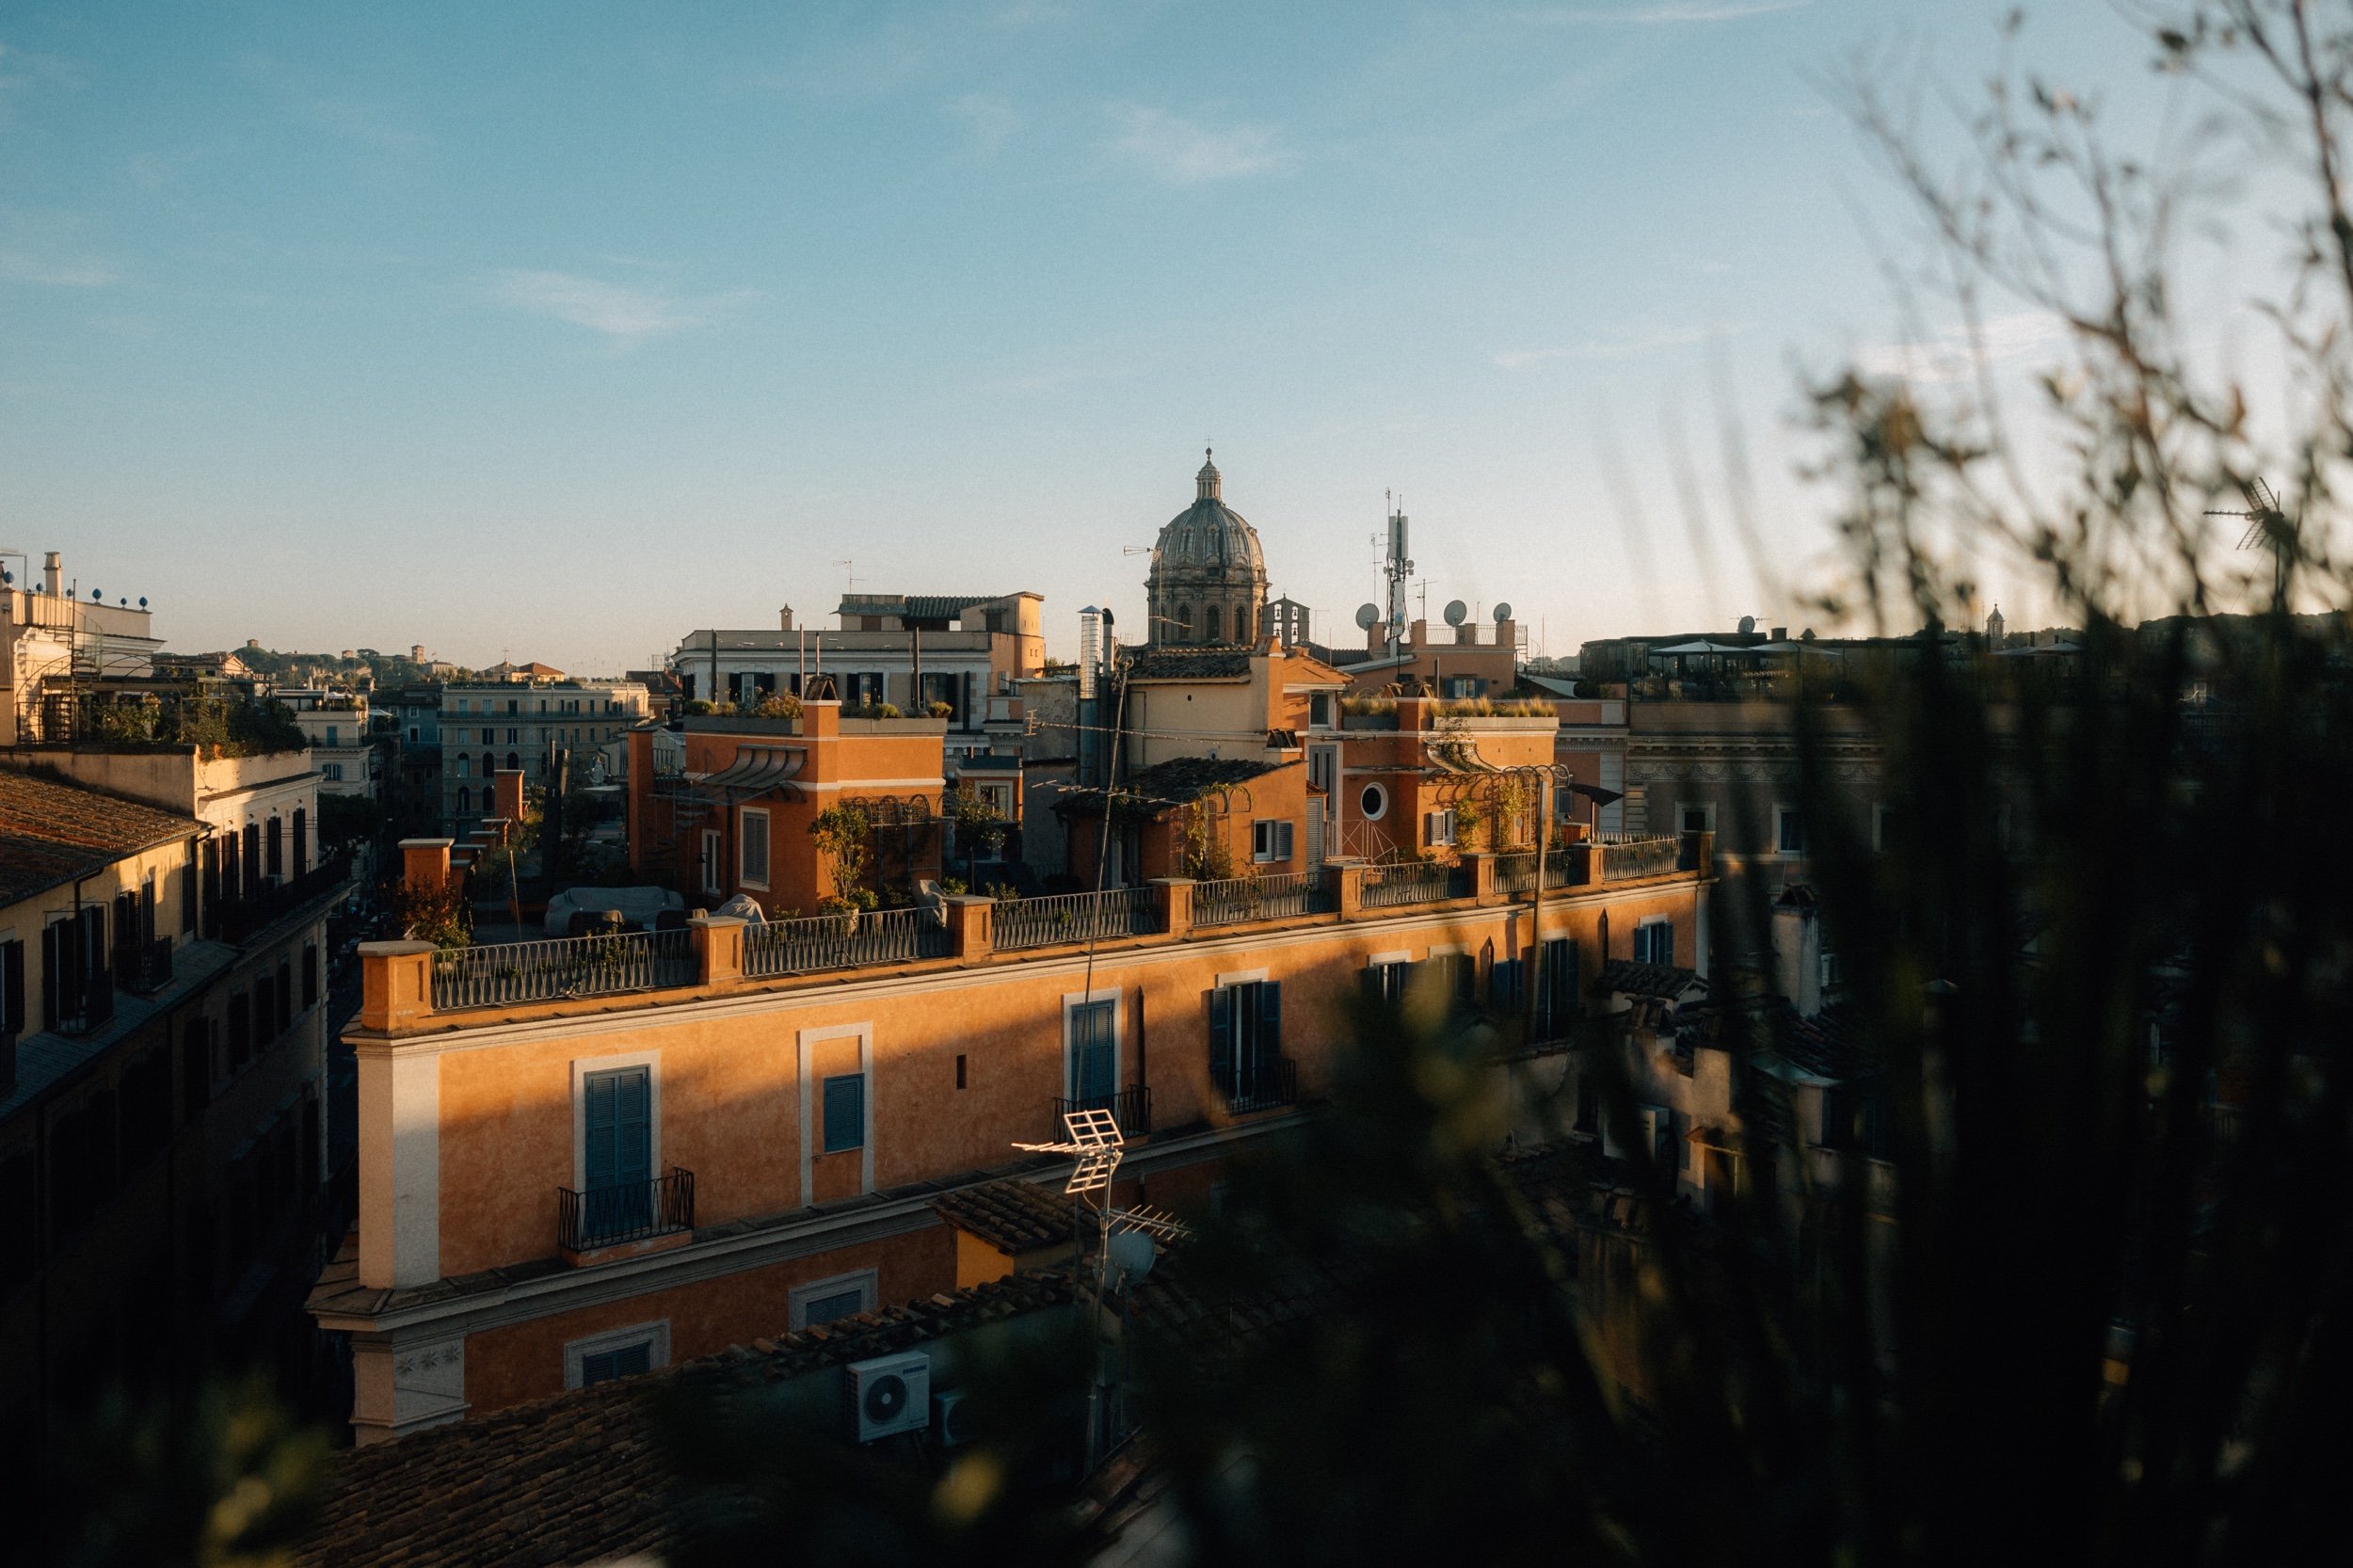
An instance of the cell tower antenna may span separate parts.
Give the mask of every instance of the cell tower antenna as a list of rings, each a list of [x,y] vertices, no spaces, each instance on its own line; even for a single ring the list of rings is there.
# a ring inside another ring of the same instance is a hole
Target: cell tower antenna
[[[1406,621],[1406,590],[1414,569],[1409,552],[1409,523],[1401,508],[1401,499],[1392,491],[1384,491],[1388,510],[1386,521],[1387,546],[1384,575],[1386,581],[1386,652],[1396,658],[1403,640]]]

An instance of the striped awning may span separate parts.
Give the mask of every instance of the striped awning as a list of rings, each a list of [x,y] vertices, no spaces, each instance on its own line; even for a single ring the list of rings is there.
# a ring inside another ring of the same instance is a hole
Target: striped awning
[[[728,767],[703,776],[697,781],[700,785],[754,792],[780,789],[796,797],[799,792],[792,783],[806,763],[807,748],[768,745],[746,745],[740,748]]]

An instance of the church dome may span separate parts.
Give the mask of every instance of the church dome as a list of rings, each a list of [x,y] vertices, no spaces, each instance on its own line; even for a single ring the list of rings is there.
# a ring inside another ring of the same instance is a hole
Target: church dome
[[[1154,549],[1146,585],[1149,615],[1147,640],[1155,644],[1249,644],[1258,635],[1267,591],[1267,575],[1259,539],[1250,523],[1222,501],[1222,476],[1212,461],[1206,461],[1196,474],[1196,500],[1163,527]]]
[[[1259,540],[1253,525],[1221,501],[1222,476],[1211,461],[1206,461],[1196,475],[1196,499],[1193,505],[1171,520],[1161,530],[1155,550],[1155,568],[1184,574],[1210,574],[1216,568],[1246,577],[1263,577],[1265,567]]]

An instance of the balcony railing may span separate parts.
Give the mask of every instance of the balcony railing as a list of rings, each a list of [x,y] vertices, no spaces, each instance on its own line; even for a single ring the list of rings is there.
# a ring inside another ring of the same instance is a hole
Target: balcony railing
[[[115,988],[112,973],[102,970],[88,976],[79,988],[79,995],[67,994],[62,1000],[56,1028],[57,1033],[67,1035],[86,1035],[103,1028],[113,1019],[115,1009]]]
[[[1050,1135],[1052,1140],[1059,1141],[1068,1136],[1063,1118],[1068,1113],[1079,1111],[1102,1110],[1111,1112],[1122,1133],[1129,1137],[1145,1135],[1151,1131],[1151,1093],[1148,1087],[1140,1085],[1111,1094],[1077,1098],[1055,1098]]]
[[[1051,1136],[1058,1142],[1068,1136],[1068,1128],[1064,1128],[1063,1118],[1072,1112],[1109,1112],[1127,1137],[1143,1137],[1153,1130],[1153,1093],[1141,1084],[1107,1095],[1089,1095],[1081,1099],[1058,1099],[1054,1104],[1054,1124]]]
[[[207,924],[211,935],[232,945],[242,943],[257,932],[298,908],[343,887],[349,879],[348,861],[339,856],[291,880],[258,888],[247,896],[222,900],[212,907]]]
[[[1641,840],[1606,844],[1602,858],[1602,881],[1618,881],[1671,873],[1680,869],[1682,845],[1677,838],[1647,838]]]
[[[1496,871],[1496,888],[1498,892],[1508,895],[1529,894],[1534,890],[1536,859],[1533,850],[1498,856]],[[1570,886],[1581,863],[1579,856],[1573,851],[1554,850],[1547,855],[1545,886],[1549,890]]]
[[[1064,894],[999,902],[992,911],[993,945],[1000,952],[1152,934],[1160,928],[1155,895],[1149,887],[1092,893]]]
[[[684,986],[696,983],[701,969],[688,930],[672,930],[574,937],[535,942],[499,944],[437,952],[431,957],[433,1006],[437,1009],[460,1009]]]
[[[1213,1064],[1211,1076],[1231,1114],[1243,1114],[1297,1104],[1297,1064],[1288,1057],[1276,1056],[1247,1065],[1239,1073],[1233,1064]]]
[[[1438,902],[1466,895],[1466,878],[1461,868],[1438,862],[1403,862],[1368,867],[1364,874],[1361,903],[1365,907],[1382,907]]]
[[[559,1251],[574,1254],[694,1228],[695,1179],[692,1171],[674,1166],[666,1176],[655,1179],[591,1189],[585,1192],[558,1188]]]
[[[1322,871],[1214,880],[1196,883],[1193,894],[1193,923],[1200,927],[1327,913],[1337,906]]]
[[[169,938],[159,938],[117,952],[115,979],[120,988],[137,995],[151,996],[168,987],[173,976],[173,946]]]
[[[744,929],[743,970],[749,977],[769,977],[950,956],[953,940],[939,913],[924,908],[909,908],[772,921]]]

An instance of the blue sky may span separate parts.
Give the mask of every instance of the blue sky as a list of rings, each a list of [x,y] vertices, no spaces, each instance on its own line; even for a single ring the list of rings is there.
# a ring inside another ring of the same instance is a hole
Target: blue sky
[[[1899,235],[1896,205],[1818,85],[1860,49],[1906,49],[1964,85],[1993,57],[1994,6],[1961,0],[1599,0],[1561,6],[1005,4],[970,6],[38,6],[0,9],[0,544],[63,551],[84,588],[151,599],[174,647],[429,648],[468,663],[536,657],[577,671],[638,665],[689,629],[828,613],[854,568],[860,590],[1043,592],[1058,651],[1090,601],[1141,616],[1142,547],[1189,499],[1204,440],[1215,441],[1229,501],[1260,529],[1276,588],[1314,605],[1331,635],[1379,588],[1370,538],[1391,487],[1413,515],[1430,603],[1506,600],[1561,653],[1588,636],[1774,613],[1728,541],[1697,563],[1673,479],[1680,463],[1715,505],[1718,388],[1739,411],[1777,571],[1818,552],[1822,502],[1794,483],[1796,378],[1897,332],[1872,245]],[[2038,20],[2028,36],[2060,70],[2133,73],[2143,56],[2103,6]]]

